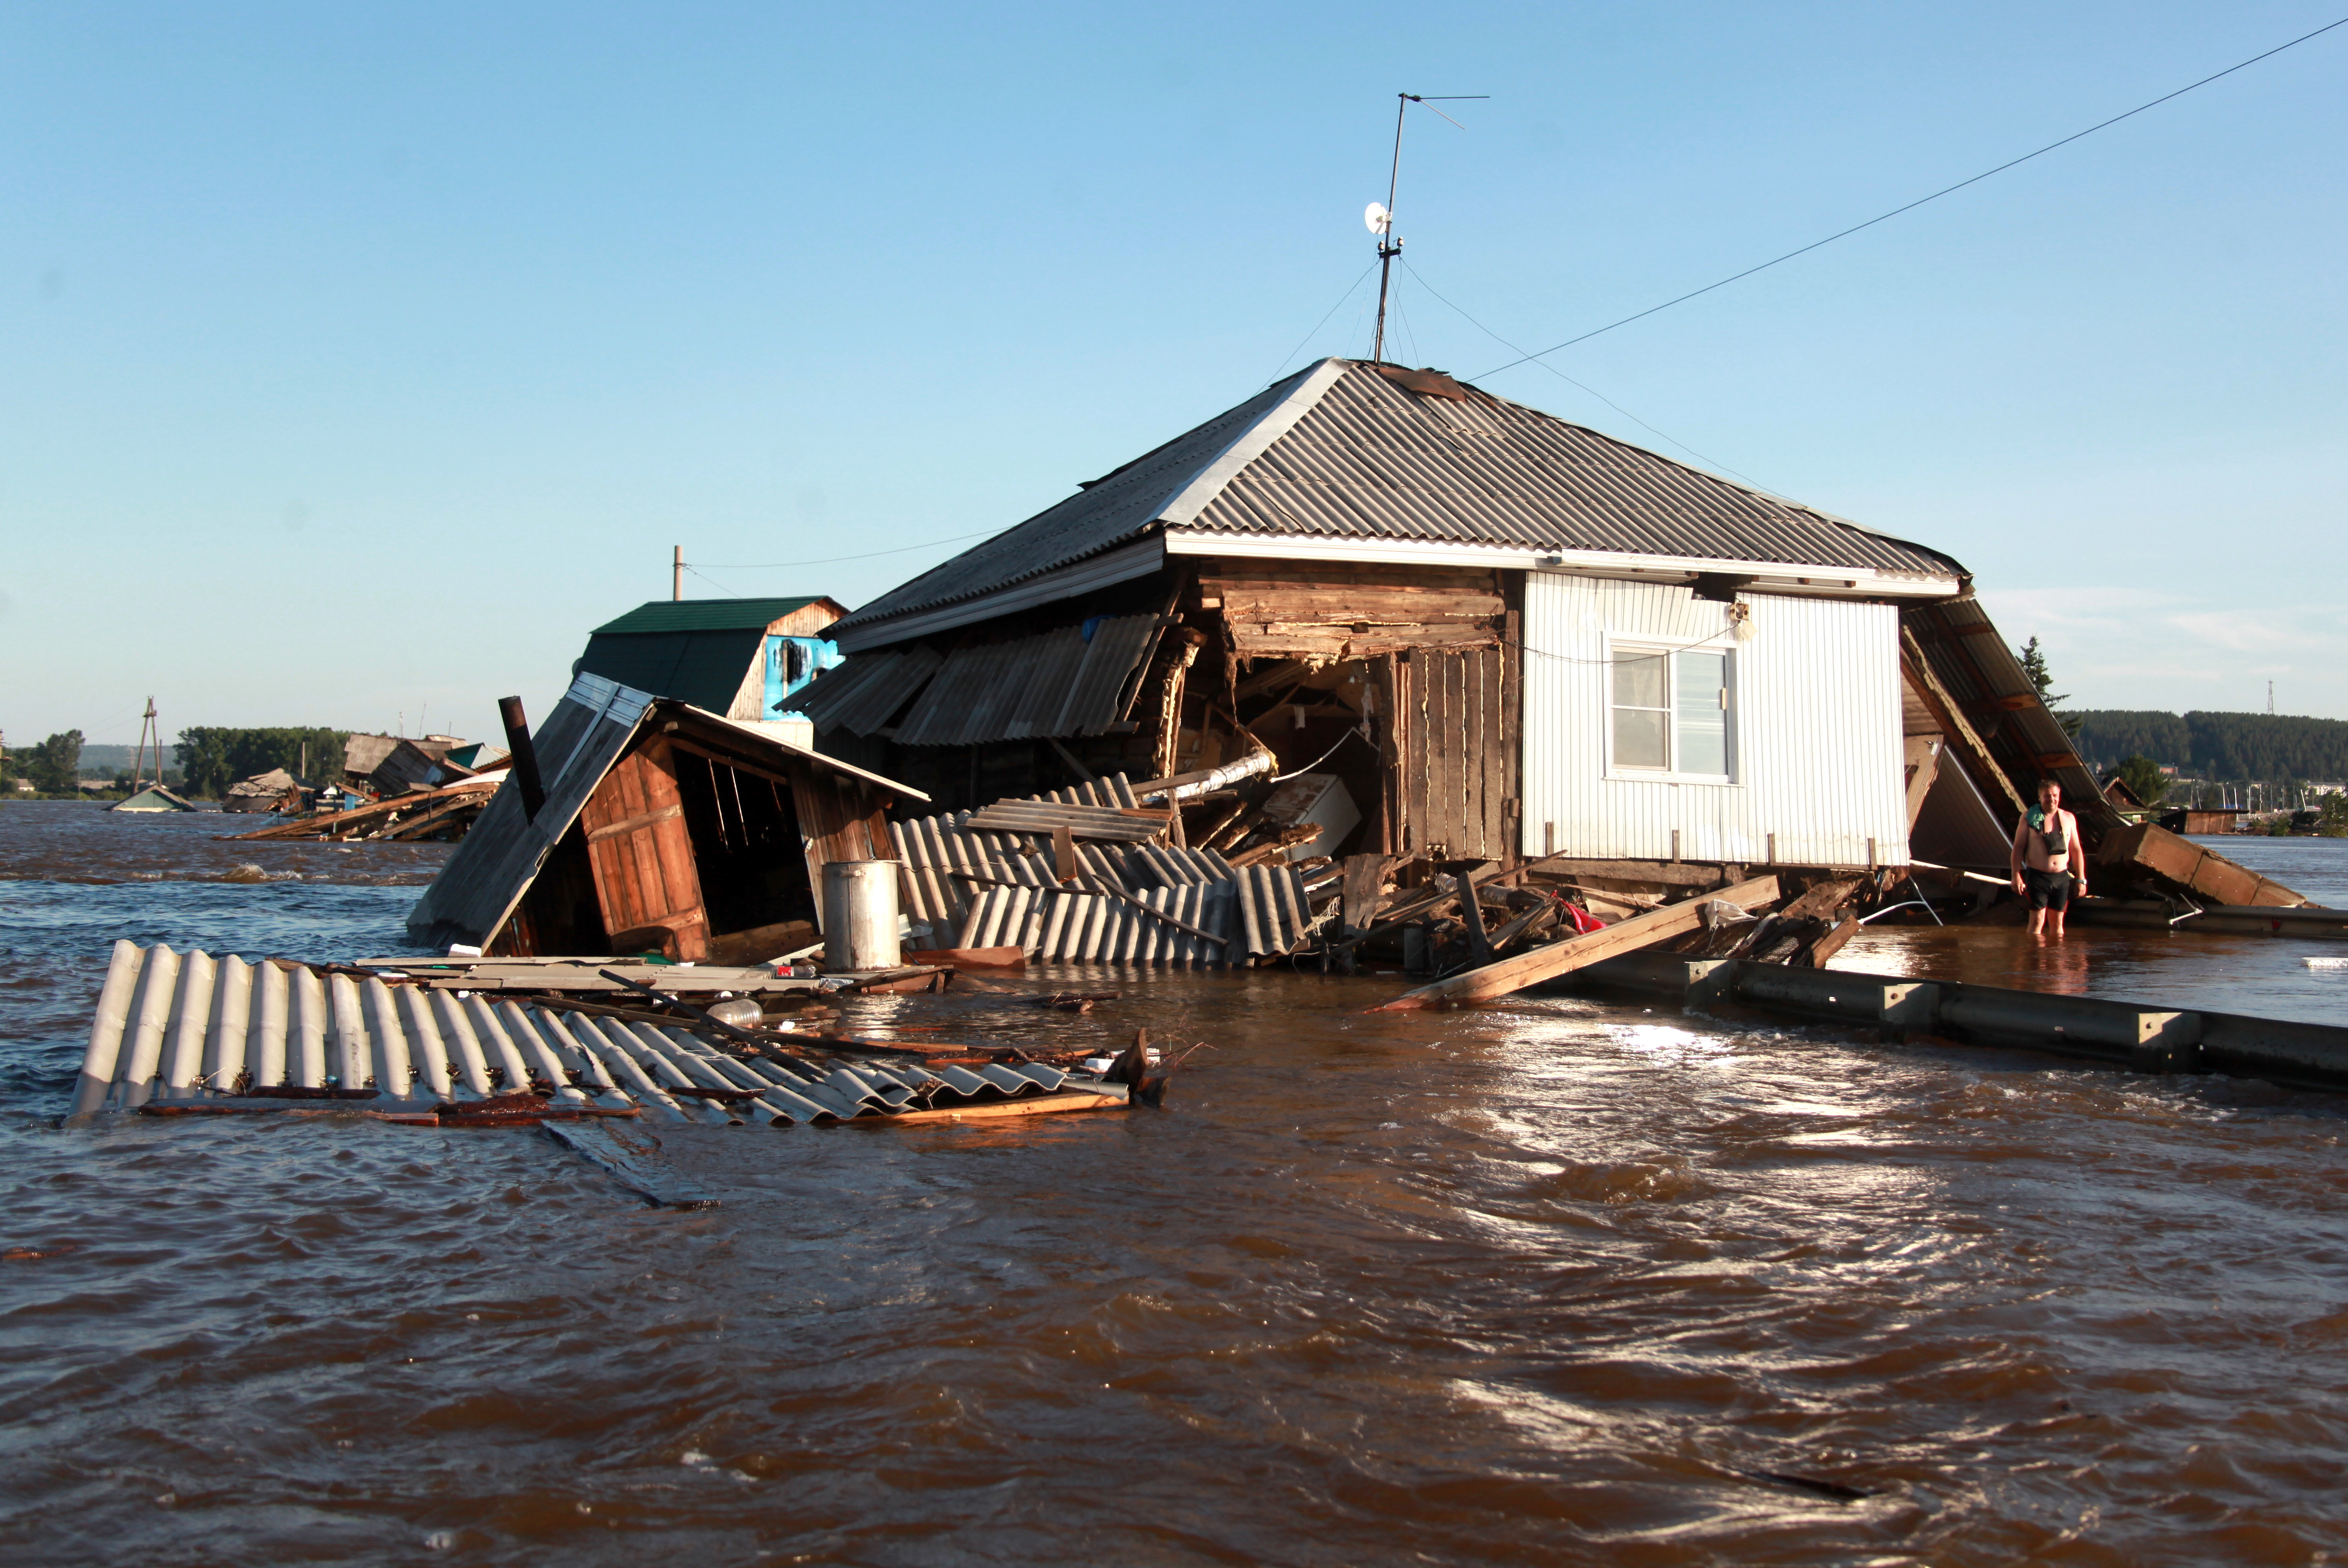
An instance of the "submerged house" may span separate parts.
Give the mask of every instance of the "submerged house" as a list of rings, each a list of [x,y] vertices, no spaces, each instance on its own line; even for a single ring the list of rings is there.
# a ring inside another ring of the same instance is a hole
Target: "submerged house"
[[[839,647],[824,634],[846,614],[845,607],[825,595],[794,597],[650,602],[595,629],[572,672],[594,674],[654,696],[674,698],[732,719],[770,727],[785,738],[811,745],[813,733],[798,709],[797,696],[820,672],[842,662]]]
[[[1588,862],[1815,868],[1901,867],[1914,858],[2003,872],[2010,827],[2043,773],[2062,779],[2091,843],[2164,884],[2236,903],[2301,901],[2237,868],[2192,867],[2114,813],[1950,555],[1722,478],[1426,370],[1330,357],[1279,382],[860,608],[829,629],[849,659],[800,698],[824,750],[913,783],[948,807],[973,807],[1117,772],[1164,779],[1269,751],[1279,773],[1334,778],[1359,818],[1330,852],[1509,861],[1552,854]]]
[[[680,961],[748,964],[770,958],[811,941],[818,928],[821,867],[831,861],[886,858],[891,851],[884,813],[894,803],[924,799],[919,791],[791,743],[770,730],[582,673],[514,760],[512,770],[407,920],[408,931],[424,944],[469,944],[495,955],[614,954],[656,950]]]
[[[1308,769],[1338,779],[1361,815],[1342,851],[1498,860],[1560,852],[1584,859],[1865,866],[1905,862],[1911,816],[1900,624],[1902,607],[1965,595],[1965,570],[1950,556],[1741,486],[1430,372],[1331,358],[1292,377],[857,611],[832,629],[850,661],[807,694],[820,746],[913,780],[942,801],[963,806],[1066,782],[1076,768],[1163,778],[1270,749],[1282,774]]]

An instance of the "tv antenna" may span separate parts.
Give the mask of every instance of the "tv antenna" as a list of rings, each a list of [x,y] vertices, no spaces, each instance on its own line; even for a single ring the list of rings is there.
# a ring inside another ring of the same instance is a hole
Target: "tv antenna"
[[[1387,200],[1383,203],[1372,201],[1365,211],[1365,224],[1377,239],[1377,253],[1380,263],[1380,286],[1372,360],[1383,363],[1383,344],[1389,290],[1391,261],[1401,253],[1402,240],[1393,232],[1393,211],[1398,185],[1399,160],[1405,120],[1409,105],[1488,98],[1490,95],[1417,95],[1398,92],[1397,120]],[[1434,112],[1457,127],[1460,123],[1436,108]]]

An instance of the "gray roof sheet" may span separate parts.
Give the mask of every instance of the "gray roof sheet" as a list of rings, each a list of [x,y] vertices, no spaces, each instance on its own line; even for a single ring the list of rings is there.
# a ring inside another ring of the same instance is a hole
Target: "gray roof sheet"
[[[1472,544],[1865,569],[1935,577],[1962,574],[1952,558],[1748,488],[1469,386],[1465,402],[1413,394],[1365,362],[1324,361],[1280,382],[1043,511],[874,600],[843,624],[857,626],[986,593],[1098,553],[1171,522],[1191,531]],[[1251,451],[1250,431],[1270,438]]]
[[[1326,535],[1849,567],[1938,576],[1952,574],[1953,562],[1939,554],[1742,486],[1552,416],[1469,388],[1466,403],[1416,395],[1358,364],[1335,381],[1295,426],[1227,484],[1189,526],[1243,534]]]

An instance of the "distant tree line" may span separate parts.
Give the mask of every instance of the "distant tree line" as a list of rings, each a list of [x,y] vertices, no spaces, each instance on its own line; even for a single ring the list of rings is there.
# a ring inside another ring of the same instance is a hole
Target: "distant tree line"
[[[191,796],[216,799],[238,780],[282,768],[307,783],[340,779],[344,748],[351,732],[322,727],[244,728],[198,727],[181,730],[173,749]]]
[[[31,782],[36,791],[46,794],[74,795],[78,793],[77,773],[84,738],[79,729],[51,735],[35,747],[12,748],[0,769],[0,780],[13,789],[15,779],[20,777]]]
[[[2348,721],[2293,716],[2191,711],[2181,715],[2158,711],[2084,710],[2066,717],[2080,720],[2076,741],[2085,758],[2097,768],[2113,766],[2130,757],[2143,757],[2186,772],[2219,779],[2348,779]]]

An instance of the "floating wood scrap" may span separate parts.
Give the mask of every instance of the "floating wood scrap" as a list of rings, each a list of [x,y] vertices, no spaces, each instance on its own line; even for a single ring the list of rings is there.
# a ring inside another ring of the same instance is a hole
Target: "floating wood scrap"
[[[1627,919],[1602,930],[1565,939],[1414,989],[1371,1010],[1395,1011],[1462,1005],[1509,994],[1605,959],[1641,949],[1697,929],[1703,924],[1707,906],[1717,901],[1745,912],[1775,903],[1779,895],[1776,878],[1766,875],[1710,894]]]
[[[421,789],[341,811],[323,812],[231,837],[238,841],[412,841],[428,838],[458,839],[478,817],[507,777],[501,772],[437,789]]]
[[[655,1120],[738,1125],[755,1115],[775,1126],[871,1120],[903,1123],[1124,1107],[1126,1090],[1004,1049],[922,1047],[724,1022],[702,1007],[680,1005],[609,965],[602,976],[633,1004],[622,1006],[543,992],[520,997],[352,969],[147,948],[118,941],[99,998],[68,1121],[104,1112],[350,1115],[428,1125],[522,1125],[551,1117],[644,1114]]]

